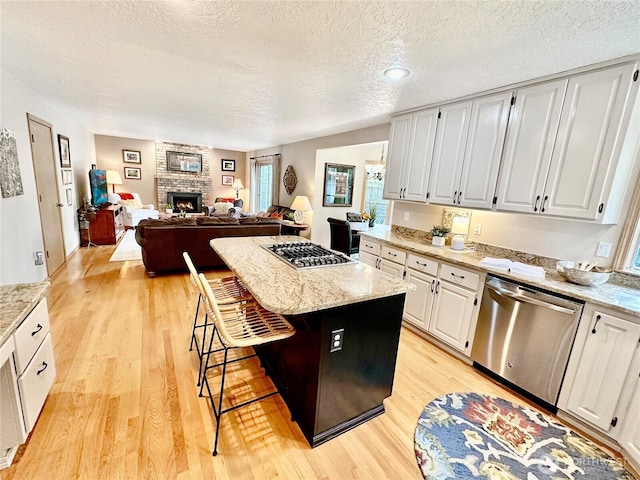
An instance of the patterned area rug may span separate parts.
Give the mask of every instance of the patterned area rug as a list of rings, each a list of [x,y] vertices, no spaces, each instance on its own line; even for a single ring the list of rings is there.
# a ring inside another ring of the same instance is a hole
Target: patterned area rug
[[[415,433],[415,452],[419,467],[425,479],[432,480],[455,478],[481,478],[507,480],[525,479],[530,480],[588,479],[601,480],[610,479],[633,480],[634,476],[617,460],[612,457],[591,441],[581,436],[551,417],[528,407],[515,405],[503,399],[474,393],[452,393],[435,399],[426,406],[419,418]]]

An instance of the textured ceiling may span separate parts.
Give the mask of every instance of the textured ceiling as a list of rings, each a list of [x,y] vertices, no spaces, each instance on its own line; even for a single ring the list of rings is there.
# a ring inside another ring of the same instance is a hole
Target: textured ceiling
[[[283,2],[207,1],[154,2],[96,1],[30,2],[1,0],[0,4],[1,68],[42,95],[71,110],[90,131],[100,134],[208,145],[213,147],[247,151],[360,128],[388,122],[390,113],[461,96],[565,70],[640,52],[640,1],[509,1],[330,2],[324,1]],[[382,77],[382,71],[395,63],[411,69],[411,77],[394,81]]]

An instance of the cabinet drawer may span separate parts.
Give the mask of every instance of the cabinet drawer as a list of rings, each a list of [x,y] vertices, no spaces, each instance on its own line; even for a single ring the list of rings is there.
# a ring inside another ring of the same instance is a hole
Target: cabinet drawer
[[[477,290],[479,283],[479,275],[470,271],[457,267],[446,264],[441,264],[440,279],[474,290]]]
[[[43,298],[16,330],[14,334],[15,346],[16,367],[19,376],[23,372],[50,329],[46,298]]]
[[[438,266],[438,262],[432,259],[425,257],[413,254],[408,255],[406,266],[414,270],[420,271],[435,276],[437,275]]]
[[[366,252],[373,255],[378,256],[380,252],[380,244],[361,238],[359,250],[361,251],[359,252]]]
[[[406,260],[406,252],[398,249],[386,246],[381,246],[380,257],[402,265],[404,265]]]
[[[54,360],[54,354],[50,334],[48,334],[42,343],[32,361],[19,379],[18,382],[23,413],[26,427],[29,433],[35,424],[50,389],[56,377],[56,372]]]

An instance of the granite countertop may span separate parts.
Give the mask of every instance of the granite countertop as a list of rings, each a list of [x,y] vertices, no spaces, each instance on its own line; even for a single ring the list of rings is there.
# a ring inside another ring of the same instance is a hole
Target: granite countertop
[[[2,345],[14,332],[20,323],[24,320],[37,304],[45,295],[50,287],[48,282],[32,283],[0,286],[0,345]]]
[[[307,313],[394,295],[403,294],[416,287],[409,283],[358,262],[351,264],[300,270],[294,268],[260,246],[286,241],[302,241],[298,236],[258,236],[256,237],[236,237],[218,238],[211,240],[210,244],[227,265],[246,285],[249,290],[263,307],[276,313],[293,315]]]
[[[449,247],[437,247],[433,246],[423,239],[419,239],[393,231],[373,229],[359,234],[373,240],[420,254],[426,255],[447,262],[512,279],[553,292],[577,299],[611,308],[618,311],[637,316],[640,322],[640,290],[608,282],[598,286],[589,287],[573,284],[566,281],[553,269],[545,268],[546,279],[539,279],[491,269],[480,265],[480,261],[485,257],[493,255],[470,250],[460,251],[453,250]]]

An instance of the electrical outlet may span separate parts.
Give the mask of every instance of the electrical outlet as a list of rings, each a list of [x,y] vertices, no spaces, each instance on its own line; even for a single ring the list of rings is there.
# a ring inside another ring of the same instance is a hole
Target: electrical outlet
[[[480,235],[482,230],[482,224],[478,223],[474,225],[473,233],[476,235]]]
[[[403,214],[403,221],[409,221],[410,217],[410,212],[406,211],[404,211]]]
[[[344,332],[344,328],[340,329],[334,330],[331,333],[331,340],[330,353],[338,351],[343,348]]]
[[[597,257],[608,258],[610,254],[611,250],[612,244],[608,242],[598,242],[598,244],[596,254]]]
[[[37,251],[35,252],[34,253],[35,265],[42,265],[44,264],[43,253],[42,251]]]

